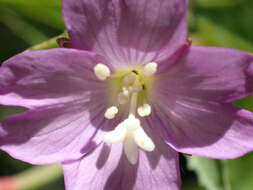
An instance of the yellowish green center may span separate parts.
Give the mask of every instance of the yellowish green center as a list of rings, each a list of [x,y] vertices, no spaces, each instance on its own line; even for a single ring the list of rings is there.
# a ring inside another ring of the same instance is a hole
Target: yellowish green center
[[[115,102],[119,93],[122,92],[123,87],[136,86],[143,88],[138,92],[138,105],[141,105],[149,101],[151,97],[153,83],[156,77],[152,76],[145,76],[143,72],[144,68],[141,66],[126,70],[120,70],[115,72],[109,79],[109,85],[111,89],[110,88],[111,100],[113,102]],[[130,75],[131,75],[135,76],[136,80],[128,84],[124,84],[124,78],[125,78]]]

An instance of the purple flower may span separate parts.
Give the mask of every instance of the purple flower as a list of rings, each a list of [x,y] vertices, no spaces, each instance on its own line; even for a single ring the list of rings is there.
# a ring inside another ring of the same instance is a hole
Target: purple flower
[[[186,37],[186,14],[187,4],[186,0],[137,0],[63,0],[63,13],[71,42],[65,41],[70,49],[56,49],[22,53],[6,61],[0,69],[0,105],[24,106],[29,109],[24,113],[8,117],[2,122],[0,130],[0,147],[14,157],[35,164],[48,164],[58,162],[63,164],[67,189],[72,190],[90,189],[95,190],[128,190],[132,189],[163,190],[167,189],[174,190],[180,189],[180,181],[177,152],[221,159],[235,158],[253,150],[253,113],[233,106],[234,101],[253,93],[253,55],[235,50],[219,48],[191,46]]]

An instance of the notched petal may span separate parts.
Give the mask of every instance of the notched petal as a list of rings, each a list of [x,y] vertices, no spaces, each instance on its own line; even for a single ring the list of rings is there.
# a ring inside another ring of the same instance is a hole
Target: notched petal
[[[187,0],[148,0],[150,1],[142,0],[111,0],[113,1],[95,0],[91,1],[87,0],[79,0],[73,1],[63,0],[63,12],[65,23],[75,48],[95,51],[107,57],[114,64],[122,63],[129,64],[144,64],[155,59],[164,59],[171,55],[177,47],[186,41],[186,16]]]

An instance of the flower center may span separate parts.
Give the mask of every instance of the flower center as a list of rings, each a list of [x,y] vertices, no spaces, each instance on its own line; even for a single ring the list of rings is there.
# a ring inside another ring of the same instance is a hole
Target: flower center
[[[106,110],[104,115],[107,119],[111,119],[115,118],[118,113],[120,108],[128,106],[129,112],[128,117],[117,125],[114,130],[106,133],[103,139],[104,142],[111,144],[123,142],[125,154],[131,164],[136,164],[138,160],[139,148],[145,151],[149,152],[154,150],[155,146],[151,138],[147,135],[142,126],[139,117],[145,117],[151,115],[151,106],[147,103],[148,99],[148,90],[153,80],[153,76],[156,72],[157,68],[157,64],[155,62],[151,62],[143,66],[125,71],[119,71],[115,73],[111,74],[110,69],[106,65],[102,64],[97,64],[94,68],[94,72],[97,78],[101,80],[110,80],[113,91],[116,97],[113,97],[113,105]]]

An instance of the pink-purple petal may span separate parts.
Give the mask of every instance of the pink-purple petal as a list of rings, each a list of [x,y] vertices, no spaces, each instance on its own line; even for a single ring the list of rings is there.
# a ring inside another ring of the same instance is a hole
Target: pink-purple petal
[[[103,117],[105,108],[104,105],[99,103],[99,97],[97,97],[92,100],[88,99],[80,100],[73,102],[51,106],[46,106],[31,110],[21,114],[12,116],[3,121],[0,130],[0,148],[16,158],[34,164],[46,164],[59,162],[78,159],[84,154],[97,146],[101,141],[105,128],[111,128],[112,125],[116,125],[114,121],[108,121]]]
[[[150,126],[171,146],[178,151],[183,153],[223,159],[230,158],[235,158],[253,150],[253,113],[239,109],[232,105],[232,101],[239,99],[253,93],[253,55],[251,54],[235,50],[221,48],[203,47],[192,46],[182,58],[175,64],[169,64],[168,70],[163,69],[159,74],[155,84],[152,103],[153,109],[152,114],[148,120]]]
[[[98,63],[106,63],[102,57],[96,54],[80,50],[66,49],[54,49],[34,52],[22,53],[6,61],[0,69],[0,104],[7,105],[21,106],[29,108],[27,112],[9,117],[1,123],[0,134],[0,148],[16,158],[35,164],[45,164],[77,159],[101,142],[102,135],[104,130],[109,130],[120,121],[105,121],[104,113],[108,105],[108,84],[97,79],[93,71],[93,67]]]
[[[153,190],[168,190],[166,189],[175,190],[180,190],[180,177],[178,163],[178,156],[176,152],[168,147],[163,143],[157,145],[155,152],[147,153],[140,150],[139,161],[136,165],[131,165],[124,154],[121,143],[110,146],[102,145],[93,152],[92,152],[79,161],[63,164],[65,178],[66,190],[73,190],[87,189],[98,190],[138,190],[142,189]]]
[[[157,131],[163,138],[166,142],[176,150],[183,153],[209,157],[209,158],[226,159],[232,159],[243,155],[253,150],[253,114],[250,112],[245,110],[241,110],[230,105],[212,105],[207,103],[204,105],[194,104],[189,102],[178,106],[173,110],[162,113],[162,111],[158,111],[157,115],[152,115],[150,122],[151,125],[156,123],[159,128]]]
[[[186,40],[186,14],[187,0],[172,0],[168,1],[160,0],[141,0],[137,1],[133,0],[113,0],[109,1],[103,0],[95,0],[91,1],[85,0],[77,0],[73,1],[63,0],[63,14],[68,31],[74,47],[76,48],[95,51],[107,57],[114,65],[123,64],[142,64],[149,61],[154,60],[164,59],[174,52],[174,50]]]
[[[93,67],[98,63],[106,63],[100,55],[80,50],[66,49],[54,49],[52,50],[45,50],[33,52],[22,53],[4,62],[0,70],[0,104],[5,105],[23,106],[28,108],[32,108],[49,105],[68,102],[78,100],[84,96],[93,93],[93,92],[105,96],[107,92],[106,83],[98,80],[93,72]]]
[[[179,98],[183,98],[196,99],[208,101],[228,102],[232,102],[253,93],[253,55],[248,53],[242,52],[237,50],[209,47],[202,47],[192,46],[188,51],[188,55],[184,56],[172,67],[160,74],[157,81],[155,89],[158,96],[166,96],[168,100],[173,103]]]
[[[229,103],[221,103],[195,99],[185,98],[178,98],[173,104],[167,96],[167,99],[163,98],[153,104],[153,111],[151,115],[148,119],[149,125],[163,138],[165,142],[176,150],[180,152],[220,159],[230,159],[239,157],[253,150],[253,113],[237,108]]]

